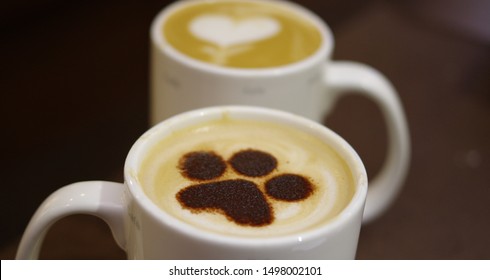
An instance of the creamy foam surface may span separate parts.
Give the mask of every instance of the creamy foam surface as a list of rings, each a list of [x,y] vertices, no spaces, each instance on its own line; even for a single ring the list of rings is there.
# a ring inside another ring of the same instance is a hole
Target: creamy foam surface
[[[353,197],[354,189],[354,182],[348,166],[332,148],[314,137],[302,132],[280,125],[256,121],[236,120],[224,117],[223,119],[212,121],[182,130],[174,132],[151,148],[141,167],[138,178],[146,194],[163,210],[180,220],[204,230],[234,236],[261,237],[286,235],[315,228],[326,223],[344,209]],[[218,211],[196,211],[183,207],[176,198],[177,192],[192,185],[232,179],[244,179],[255,183],[264,194],[273,212],[273,223],[263,226],[248,226],[238,224]],[[179,170],[179,162],[186,153],[197,151],[212,151],[219,155],[226,161],[236,153],[249,148],[269,153],[277,159],[277,168],[266,176],[253,178],[236,173],[229,164],[223,175],[215,179],[196,182],[183,176]],[[313,193],[303,200],[291,202],[281,201],[265,194],[265,183],[268,179],[286,173],[296,174],[308,178],[313,185]]]
[[[264,68],[280,66],[298,62],[312,55],[319,49],[323,39],[319,29],[310,18],[283,4],[265,1],[261,2],[237,0],[215,0],[209,1],[190,2],[174,10],[166,19],[162,27],[162,35],[169,44],[179,52],[189,57],[205,62],[222,66],[237,68]]]

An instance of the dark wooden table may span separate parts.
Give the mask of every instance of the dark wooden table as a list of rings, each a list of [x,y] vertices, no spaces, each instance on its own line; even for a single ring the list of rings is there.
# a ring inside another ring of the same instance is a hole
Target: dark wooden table
[[[361,259],[490,259],[490,132],[490,21],[480,12],[490,10],[489,1],[465,1],[465,6],[460,7],[459,1],[311,1],[300,2],[322,16],[332,27],[336,40],[334,60],[353,60],[369,64],[383,72],[393,83],[398,90],[406,112],[411,132],[412,146],[411,168],[402,193],[386,215],[362,228],[357,257]],[[122,165],[129,147],[148,126],[148,31],[151,19],[168,1],[84,1],[76,4],[53,0],[38,1],[8,1],[0,11],[2,38],[0,57],[2,72],[0,76],[2,127],[2,177],[0,251],[0,259],[13,259],[22,232],[35,209],[49,193],[66,184],[77,181],[96,179],[122,181]],[[47,259],[118,259],[126,257],[112,239],[108,227],[101,221],[93,217],[77,215],[59,221],[47,235],[41,257]],[[352,143],[363,159],[372,178],[379,171],[385,153],[386,133],[379,110],[371,101],[353,96],[341,100],[334,112],[325,122]]]

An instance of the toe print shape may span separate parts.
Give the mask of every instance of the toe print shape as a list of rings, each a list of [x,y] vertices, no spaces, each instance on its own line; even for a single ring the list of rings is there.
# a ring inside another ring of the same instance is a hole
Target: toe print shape
[[[186,208],[196,213],[204,212],[216,212],[224,215],[230,220],[239,225],[248,226],[265,226],[271,224],[274,219],[274,214],[271,206],[270,199],[288,202],[297,202],[307,198],[314,192],[314,186],[307,177],[301,175],[289,173],[281,174],[269,178],[265,178],[264,193],[258,185],[250,180],[243,179],[219,180],[229,166],[236,174],[251,178],[265,177],[272,174],[278,167],[277,159],[269,153],[252,149],[246,149],[236,153],[227,161],[223,160],[218,154],[212,151],[196,151],[188,153],[181,158],[178,168],[183,176],[191,180],[200,182],[182,189],[177,193],[176,197],[182,207]]]
[[[310,195],[313,191],[313,187],[310,181],[306,178],[302,176],[294,174],[283,174],[270,179],[265,184],[266,193],[270,196],[276,199],[286,201],[298,201],[304,199]]]
[[[272,172],[277,166],[277,160],[271,155],[265,152],[260,151],[256,150],[249,149],[247,150],[241,151],[235,154],[230,158],[229,163],[237,173],[247,176],[252,177],[261,177],[266,175]]]
[[[213,152],[201,151],[193,152],[187,154],[182,157],[179,163],[179,169],[181,170],[181,174],[186,177],[193,180],[208,180],[213,179],[219,177],[224,173],[226,168],[226,164],[221,157]]]

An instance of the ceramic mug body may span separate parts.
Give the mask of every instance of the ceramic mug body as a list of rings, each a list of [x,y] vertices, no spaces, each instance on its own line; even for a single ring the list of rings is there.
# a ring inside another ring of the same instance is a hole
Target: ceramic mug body
[[[250,1],[260,3],[276,3],[307,19],[317,28],[322,39],[320,45],[312,55],[300,61],[280,67],[250,68],[241,68],[221,66],[200,61],[187,56],[170,45],[163,34],[162,28],[168,17],[176,11],[190,5],[202,3],[202,1],[181,1],[169,6],[156,16],[151,28],[151,100],[150,104],[151,114],[151,123],[156,123],[173,115],[185,111],[205,106],[238,104],[271,107],[299,114],[319,121],[333,103],[331,94],[319,94],[324,88],[323,75],[333,44],[332,33],[328,28],[317,16],[300,6],[290,2],[268,1]]]
[[[16,257],[20,259],[37,257],[43,241],[44,235],[53,223],[65,216],[78,213],[92,214],[101,218],[108,223],[119,246],[125,250],[129,259],[353,259],[355,256],[367,191],[367,176],[362,161],[349,144],[339,136],[324,126],[305,118],[281,111],[257,107],[237,106],[225,106],[200,109],[175,116],[157,125],[140,137],[130,150],[126,160],[124,172],[125,184],[98,181],[80,182],[62,188],[47,198],[34,215],[25,232]],[[137,175],[150,148],[157,142],[178,130],[223,117],[223,114],[232,119],[257,120],[285,125],[314,136],[333,148],[347,165],[354,182],[354,193],[352,198],[341,212],[330,221],[313,229],[283,236],[255,237],[230,236],[203,230],[179,220],[156,205],[144,192]]]

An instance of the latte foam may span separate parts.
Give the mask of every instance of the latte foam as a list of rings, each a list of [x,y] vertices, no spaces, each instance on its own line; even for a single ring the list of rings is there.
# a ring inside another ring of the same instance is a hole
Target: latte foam
[[[221,66],[236,68],[265,68],[281,66],[299,62],[314,54],[320,47],[322,43],[322,36],[319,29],[309,17],[285,5],[271,1],[217,0],[219,1],[205,1],[189,2],[174,9],[167,16],[162,26],[161,34],[167,43],[180,53],[197,60]]]
[[[354,193],[354,184],[351,172],[341,157],[329,146],[313,136],[285,126],[259,121],[239,120],[223,117],[222,119],[211,121],[174,132],[151,148],[141,167],[138,178],[146,194],[163,210],[180,220],[200,229],[227,235],[253,237],[280,236],[315,228],[328,222],[347,206]]]

